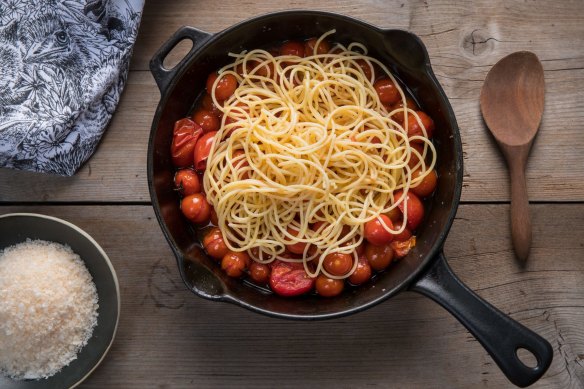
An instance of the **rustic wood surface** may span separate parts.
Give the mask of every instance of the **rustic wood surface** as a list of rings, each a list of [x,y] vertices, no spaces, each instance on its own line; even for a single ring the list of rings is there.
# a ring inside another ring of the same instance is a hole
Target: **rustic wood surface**
[[[148,61],[158,47],[181,25],[191,25],[213,33],[249,17],[276,10],[305,8],[334,11],[360,18],[379,26],[408,29],[419,35],[427,46],[436,75],[453,104],[463,139],[465,172],[462,203],[444,249],[452,268],[467,285],[503,311],[548,339],[554,348],[554,362],[535,388],[584,388],[584,106],[584,1],[456,1],[452,0],[400,1],[233,1],[149,0],[146,5],[126,89],[116,114],[95,155],[74,177],[66,178],[0,169],[0,213],[37,212],[65,218],[89,232],[107,251],[117,271],[122,292],[122,314],[117,338],[107,358],[81,388],[267,387],[366,387],[491,388],[512,387],[477,341],[444,310],[427,299],[412,293],[403,293],[390,301],[351,317],[316,323],[289,322],[264,317],[230,305],[214,303],[197,298],[185,289],[152,210],[146,182],[146,148],[152,117],[160,96],[148,69]],[[488,70],[502,57],[517,50],[531,50],[540,57],[545,71],[546,99],[543,120],[528,163],[527,176],[534,242],[526,269],[520,268],[514,260],[509,233],[509,184],[504,162],[481,118],[477,97]]]

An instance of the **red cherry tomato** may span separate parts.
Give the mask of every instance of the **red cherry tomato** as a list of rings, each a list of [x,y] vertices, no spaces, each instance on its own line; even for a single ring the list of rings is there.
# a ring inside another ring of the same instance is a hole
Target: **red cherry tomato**
[[[344,287],[344,281],[339,279],[333,279],[329,278],[324,275],[319,275],[316,281],[316,290],[318,294],[324,297],[333,297],[339,295],[343,291]]]
[[[214,227],[207,233],[203,239],[203,246],[209,255],[210,256],[216,259],[222,259],[229,251],[224,239],[223,235],[220,229],[216,227]]]
[[[431,170],[416,186],[411,187],[411,191],[417,195],[421,197],[427,197],[433,193],[437,185],[437,174],[435,170]],[[412,178],[414,179],[421,176],[423,174],[419,168],[412,173]]]
[[[405,104],[406,108],[411,109],[415,111],[419,110],[419,108],[413,99],[409,97],[406,97],[405,102]],[[391,117],[399,123],[403,123],[405,115],[404,114],[403,110],[399,110]],[[388,110],[391,111],[398,109],[403,109],[404,105],[404,102],[400,99],[398,102],[390,106]]]
[[[214,141],[215,135],[218,133],[214,131],[203,134],[197,142],[194,149],[194,166],[196,170],[201,171],[205,170],[206,166],[207,159]]]
[[[277,260],[273,264],[269,282],[271,289],[277,294],[281,296],[290,297],[304,294],[313,289],[315,281],[314,279],[309,277],[305,271],[302,263],[294,263]]]
[[[390,105],[397,103],[401,97],[397,88],[395,84],[388,78],[383,78],[375,82],[374,87],[378,95],[380,100],[383,104]]]
[[[416,237],[412,235],[409,239],[402,241],[394,241],[390,244],[394,252],[395,256],[394,256],[396,260],[405,257],[416,244]]]
[[[371,80],[374,73],[373,67],[366,61],[363,59],[358,59],[354,62],[356,62],[363,73],[368,80]]]
[[[218,101],[222,101],[228,99],[234,93],[237,88],[238,84],[236,77],[232,74],[228,74],[222,75],[215,88],[213,91],[213,86],[215,82],[219,76],[216,72],[212,72],[208,77],[206,84],[206,89],[208,94],[215,96]]]
[[[338,253],[332,253],[327,255],[324,259],[323,265],[325,270],[329,273],[336,276],[342,276],[348,273],[351,269],[353,265],[353,260],[352,256],[348,254]]]
[[[306,247],[308,243],[302,242],[286,245],[286,249],[290,252],[294,254],[303,254]],[[288,227],[287,230],[288,233],[294,236],[298,236],[299,231],[291,227]]]
[[[203,131],[201,127],[190,119],[187,117],[176,122],[174,127],[172,143],[171,144],[171,156],[173,164],[177,167],[187,167],[193,163],[193,151],[197,142]]]
[[[208,110],[200,109],[195,112],[193,116],[193,120],[200,125],[204,132],[208,132],[215,131],[219,130],[220,124],[218,117]]]
[[[201,101],[201,107],[205,110],[209,111],[219,118],[222,116],[222,112],[214,103],[211,97],[207,92],[203,97]]]
[[[395,226],[395,224],[396,222],[402,219],[402,214],[398,207],[396,207],[384,214],[393,222]]]
[[[406,225],[411,231],[415,231],[420,224],[423,219],[424,215],[424,209],[423,204],[419,198],[415,194],[410,191],[407,196],[405,200],[398,205],[398,206],[404,215],[405,219],[406,217],[404,210],[407,202],[407,218]],[[401,189],[395,193],[394,197],[396,202],[400,200],[403,195],[403,191]]]
[[[247,268],[250,261],[249,256],[244,252],[234,252],[230,251],[221,259],[221,268],[225,271],[227,275],[231,277],[238,278],[242,276]]]
[[[411,156],[408,165],[412,169],[416,167],[420,160],[418,156],[414,153],[412,151]],[[420,143],[412,142],[411,141],[410,145],[413,149],[414,148],[422,157],[424,149],[424,145]]]
[[[213,225],[218,226],[219,222],[218,221],[218,217],[216,212],[214,208],[212,206],[211,209],[210,220]]]
[[[408,137],[417,136],[424,136],[422,129],[416,118],[412,113],[408,113],[408,122],[407,131]],[[428,139],[432,138],[434,127],[434,123],[432,119],[425,113],[421,111],[416,111],[426,131]]]
[[[364,283],[370,279],[372,275],[372,269],[369,263],[364,255],[360,255],[359,258],[356,270],[351,275],[348,279],[351,284],[356,285],[360,285]]]
[[[245,156],[245,152],[242,150],[237,150],[233,152],[232,157],[232,162],[235,168],[239,171],[240,171],[250,166]],[[240,178],[243,179],[249,179],[249,171],[245,171],[242,173],[240,173]]]
[[[255,262],[252,262],[249,268],[249,274],[251,279],[256,283],[262,285],[267,284],[269,280],[270,276],[270,268],[268,265]]]
[[[185,196],[197,193],[201,191],[201,187],[199,178],[195,171],[191,169],[182,169],[177,171],[175,175],[174,180],[175,187],[181,195]]]
[[[326,54],[330,51],[331,47],[329,43],[325,40],[322,40],[316,49],[315,51],[315,47],[318,39],[316,38],[310,38],[305,42],[304,49],[305,55],[310,56],[315,54],[319,55],[320,54]]]
[[[381,220],[388,228],[393,229],[393,223],[388,216],[381,214],[378,218],[373,220],[366,223],[364,229],[364,236],[366,240],[370,243],[374,245],[381,245],[385,244],[389,242],[393,239],[393,235],[385,229],[381,223]]]
[[[205,223],[209,221],[211,211],[211,207],[202,193],[195,193],[197,194],[190,195],[183,198],[181,202],[181,210],[187,219],[194,223]]]
[[[394,234],[394,238],[393,240],[403,241],[409,239],[412,235],[410,229],[406,226],[402,232],[398,234]],[[403,221],[399,220],[401,221],[397,221],[394,225],[395,229],[398,230],[400,229],[403,223]]]
[[[305,45],[300,42],[291,40],[291,41],[284,42],[280,48],[279,52],[281,56],[288,55],[293,56],[304,57],[305,55]]]
[[[365,256],[369,264],[374,270],[378,271],[382,271],[390,265],[393,258],[393,250],[389,243],[380,246],[368,244],[365,250]]]

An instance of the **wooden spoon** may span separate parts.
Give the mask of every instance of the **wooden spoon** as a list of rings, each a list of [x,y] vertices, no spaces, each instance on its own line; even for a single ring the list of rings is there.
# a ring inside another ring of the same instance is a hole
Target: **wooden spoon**
[[[536,55],[530,52],[520,51],[509,55],[499,61],[489,72],[481,91],[480,102],[482,113],[487,125],[498,144],[505,158],[510,171],[511,185],[511,221],[512,239],[516,256],[522,260],[526,260],[529,254],[531,239],[531,225],[528,207],[528,198],[525,174],[527,158],[540,123],[544,108],[544,74],[542,66]]]

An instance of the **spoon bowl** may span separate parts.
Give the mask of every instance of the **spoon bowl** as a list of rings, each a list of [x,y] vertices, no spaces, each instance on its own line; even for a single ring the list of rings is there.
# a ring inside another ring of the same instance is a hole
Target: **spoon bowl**
[[[485,122],[496,140],[505,158],[510,171],[511,185],[511,226],[513,245],[517,257],[522,260],[526,260],[529,254],[531,242],[531,225],[528,208],[528,199],[525,175],[525,170],[529,153],[540,124],[544,108],[544,74],[542,65],[535,54],[525,51],[521,51],[509,55],[502,59],[489,71],[481,91],[480,102],[481,109]]]

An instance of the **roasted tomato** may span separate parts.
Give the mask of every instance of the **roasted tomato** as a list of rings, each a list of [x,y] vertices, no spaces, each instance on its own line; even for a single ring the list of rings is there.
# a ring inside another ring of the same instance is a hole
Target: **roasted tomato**
[[[394,259],[400,259],[406,256],[409,252],[416,244],[416,237],[412,235],[409,239],[402,241],[394,241],[390,244],[394,252]]]
[[[222,259],[229,251],[224,239],[223,235],[220,229],[216,227],[214,227],[207,233],[203,239],[203,246],[204,248],[210,256],[216,259]]]
[[[211,211],[211,205],[207,201],[205,196],[201,193],[195,193],[195,194],[184,197],[181,202],[181,210],[187,219],[194,223],[204,223],[208,222],[210,217]]]
[[[370,279],[372,275],[372,269],[365,255],[360,255],[359,258],[357,267],[355,271],[351,275],[348,279],[351,284],[356,285],[360,285],[364,283]]]
[[[366,223],[364,229],[364,236],[367,241],[372,244],[377,245],[381,245],[385,244],[389,242],[393,239],[393,235],[384,228],[382,224],[382,221],[388,228],[393,229],[393,224],[389,217],[382,214],[378,218],[373,220]]]
[[[309,277],[304,268],[302,263],[285,262],[277,260],[273,264],[269,282],[271,289],[280,296],[290,297],[305,294],[314,288],[315,279]]]
[[[208,77],[206,84],[206,90],[209,95],[214,95],[218,101],[222,101],[228,99],[234,93],[237,88],[238,84],[236,77],[232,74],[228,74],[222,75],[220,79],[217,83],[215,88],[213,91],[213,86],[215,82],[219,76],[216,72],[212,72]]]
[[[320,295],[324,297],[333,297],[339,295],[343,291],[344,287],[344,281],[339,279],[333,279],[329,278],[324,275],[319,275],[316,280],[316,292]]]
[[[420,124],[416,118],[412,113],[408,113],[408,120],[407,133],[409,137],[416,136],[424,136],[424,134],[420,125]],[[434,129],[434,123],[432,119],[425,113],[421,111],[416,111],[419,118],[426,131],[427,138],[432,138]]]
[[[420,182],[415,185],[417,186],[412,186],[410,190],[417,195],[421,197],[426,197],[432,194],[436,188],[437,184],[437,174],[435,170],[431,170]],[[422,175],[420,168],[412,173],[412,179],[416,179]]]
[[[415,231],[420,224],[424,216],[424,209],[423,204],[419,198],[415,194],[410,191],[407,195],[406,199],[398,205],[398,206],[404,215],[404,218],[407,218],[406,225],[411,231]],[[395,193],[394,197],[396,202],[400,200],[403,195],[403,191],[401,189]],[[407,216],[404,210],[406,207],[406,201],[407,203]]]
[[[204,134],[197,142],[194,149],[194,163],[195,169],[200,171],[204,171],[206,167],[206,163],[214,141],[215,136],[217,133],[216,131],[212,131]]]
[[[182,169],[176,172],[174,179],[175,187],[181,195],[186,196],[200,192],[201,190],[200,180],[198,176],[195,171],[189,168],[190,169]]]
[[[247,253],[243,252],[234,252],[230,251],[226,254],[225,254],[221,261],[221,266],[228,276],[236,278],[242,277],[250,262],[250,259]]]
[[[256,283],[260,285],[264,285],[268,283],[270,276],[270,266],[256,262],[252,262],[249,268],[249,274],[251,279]]]
[[[390,243],[381,246],[368,244],[365,250],[365,256],[370,265],[374,270],[379,271],[383,270],[390,265],[394,255],[393,250],[390,245]]]
[[[193,153],[196,144],[203,131],[203,129],[195,122],[188,118],[184,118],[176,122],[174,127],[172,143],[171,144],[171,156],[173,164],[177,167],[180,168],[186,167],[193,164]]]
[[[387,78],[383,78],[375,82],[374,87],[378,95],[380,100],[383,104],[390,105],[397,103],[401,97],[398,89],[391,79]]]

